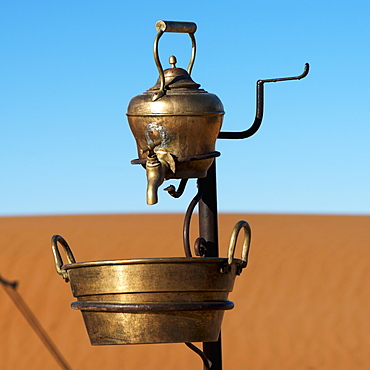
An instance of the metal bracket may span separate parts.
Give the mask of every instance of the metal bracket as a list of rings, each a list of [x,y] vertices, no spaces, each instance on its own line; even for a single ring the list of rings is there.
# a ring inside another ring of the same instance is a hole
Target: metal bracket
[[[309,65],[310,64],[306,63],[302,74],[298,76],[292,77],[277,78],[273,79],[258,80],[256,84],[256,114],[255,119],[251,127],[244,131],[238,132],[220,132],[218,136],[219,139],[244,139],[249,137],[253,135],[257,132],[261,125],[263,116],[264,98],[264,92],[263,87],[264,83],[285,81],[292,80],[299,80],[307,76],[309,71]]]

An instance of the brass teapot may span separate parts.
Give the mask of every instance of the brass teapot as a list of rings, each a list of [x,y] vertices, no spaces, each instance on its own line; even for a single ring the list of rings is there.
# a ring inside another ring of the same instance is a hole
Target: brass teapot
[[[142,94],[131,99],[128,107],[127,114],[130,128],[136,140],[139,158],[130,162],[134,164],[141,164],[146,168],[148,185],[147,190],[147,204],[157,204],[157,190],[164,180],[172,178],[183,179],[205,177],[214,157],[220,156],[215,150],[215,143],[221,128],[224,112],[223,105],[218,97],[200,88],[200,85],[193,81],[190,75],[194,63],[196,52],[196,44],[194,34],[197,28],[195,23],[187,22],[157,21],[156,26],[157,33],[154,43],[154,58],[159,74],[157,83]],[[170,57],[171,68],[163,70],[158,53],[158,41],[164,32],[188,33],[192,42],[192,53],[189,65],[187,70],[175,66],[177,62],[175,56]]]

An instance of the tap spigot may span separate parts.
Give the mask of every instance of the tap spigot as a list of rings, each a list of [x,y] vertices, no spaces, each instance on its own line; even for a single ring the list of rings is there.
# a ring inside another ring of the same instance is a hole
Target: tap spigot
[[[156,154],[152,157],[148,157],[146,164],[147,184],[147,192],[146,196],[147,204],[150,205],[156,204],[158,201],[158,196],[157,194],[159,186],[163,183],[165,176],[166,165],[164,161],[159,160]]]
[[[149,152],[146,164],[147,183],[147,187],[146,200],[148,205],[152,205],[158,203],[158,189],[165,179],[165,175],[168,165],[166,161],[159,159],[157,155],[154,151],[154,147],[159,143],[155,142],[142,149],[142,153]]]

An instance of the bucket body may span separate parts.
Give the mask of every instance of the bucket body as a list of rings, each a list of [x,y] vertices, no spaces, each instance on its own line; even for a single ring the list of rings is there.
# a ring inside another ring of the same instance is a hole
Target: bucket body
[[[180,257],[81,262],[77,263],[67,242],[59,235],[53,235],[51,244],[57,273],[70,283],[73,295],[78,299],[71,305],[73,309],[81,310],[87,331],[92,345],[193,342],[210,342],[218,340],[224,311],[233,308],[234,304],[228,300],[228,294],[232,291],[235,279],[247,265],[250,242],[250,228],[248,222],[240,221],[233,228],[227,258],[209,257]],[[233,258],[238,234],[244,228],[244,239],[241,259]],[[64,263],[58,247],[59,242],[63,248],[69,263]]]
[[[73,295],[78,299],[72,303],[72,308],[81,310],[91,343],[93,345],[193,342],[202,342],[217,341],[221,326],[224,311],[233,308],[233,303],[227,300],[229,293],[232,289],[240,260],[235,259],[226,272],[224,268],[228,263],[227,259],[219,258],[161,258],[151,259],[84,262],[64,265],[63,269],[67,271]]]

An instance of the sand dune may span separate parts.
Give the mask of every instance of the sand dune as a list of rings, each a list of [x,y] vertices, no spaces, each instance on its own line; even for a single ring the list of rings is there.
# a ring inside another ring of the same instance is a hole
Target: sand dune
[[[370,216],[318,216],[221,214],[219,220],[221,256],[225,256],[232,227],[240,218],[250,222],[253,234],[249,265],[237,279],[230,297],[236,307],[225,314],[222,330],[223,340],[223,366],[225,370],[318,369],[370,369],[370,322],[369,299],[370,263]],[[55,271],[49,238],[55,233],[64,236],[69,243],[78,261],[174,256],[183,256],[181,237],[183,215],[105,215],[101,216],[12,217],[0,219],[0,276],[9,281],[19,281],[17,290],[73,369],[202,369],[201,359],[182,344],[131,345],[127,346],[90,346],[80,312],[70,309],[70,303],[74,300],[69,287]],[[58,365],[1,286],[0,291],[0,330],[1,334],[0,369],[6,370],[23,369],[57,369]],[[191,233],[196,236],[196,220]]]

